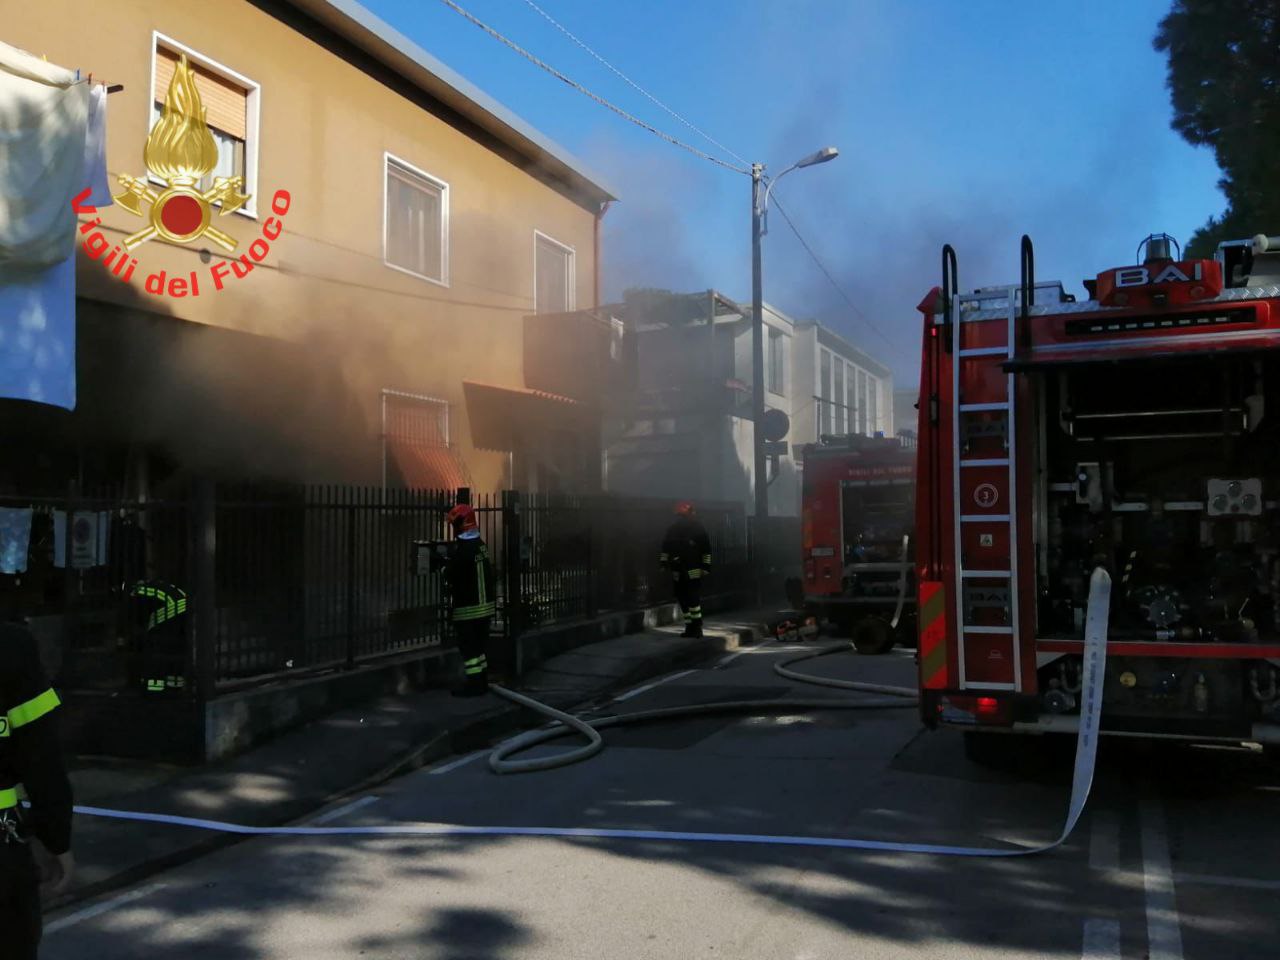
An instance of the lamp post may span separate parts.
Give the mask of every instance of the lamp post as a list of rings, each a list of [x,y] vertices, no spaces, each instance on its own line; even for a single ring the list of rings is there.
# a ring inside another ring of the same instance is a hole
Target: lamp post
[[[767,467],[762,430],[762,422],[765,410],[764,342],[761,241],[767,230],[767,212],[769,195],[775,185],[786,175],[794,170],[826,162],[839,156],[837,148],[829,146],[803,158],[782,171],[778,176],[767,181],[764,176],[764,164],[752,163],[752,313],[753,423],[755,518],[757,550],[757,563],[763,555],[758,546],[764,523],[768,516],[768,496]],[[758,589],[762,572],[758,567]],[[767,182],[766,189],[760,189]]]

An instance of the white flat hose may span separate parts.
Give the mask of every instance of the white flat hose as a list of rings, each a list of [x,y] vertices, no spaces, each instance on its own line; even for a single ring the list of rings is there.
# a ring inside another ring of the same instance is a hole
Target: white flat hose
[[[774,664],[774,672],[788,680],[839,689],[907,698],[913,703],[918,701],[918,691],[914,688],[824,677],[803,673],[789,669],[790,665],[848,651],[852,648],[850,643],[838,643]]]
[[[604,745],[598,730],[620,725],[726,713],[762,714],[802,710],[851,710],[913,707],[914,703],[901,700],[847,700],[818,698],[762,699],[715,702],[648,710],[608,716],[586,721],[499,686],[491,685],[490,689],[498,695],[529,708],[559,722],[560,726],[530,731],[505,742],[494,749],[489,756],[489,769],[498,774],[526,773],[562,767],[594,756]],[[510,756],[575,732],[587,737],[588,743],[579,748],[550,756],[523,760],[508,760]]]
[[[607,828],[410,823],[357,826],[286,826],[264,827],[195,818],[84,806],[74,807],[77,814],[118,820],[137,821],[208,830],[243,836],[364,837],[525,837],[761,845],[837,849],[966,857],[1001,858],[1034,855],[1054,850],[1070,836],[1082,814],[1091,789],[1096,758],[1104,674],[1111,578],[1100,568],[1093,573],[1086,621],[1081,709],[1071,796],[1064,825],[1057,839],[1045,845],[998,848],[970,847],[835,837],[743,834]],[[756,701],[755,707],[782,706],[784,701]],[[712,705],[700,707],[702,712],[729,704]]]

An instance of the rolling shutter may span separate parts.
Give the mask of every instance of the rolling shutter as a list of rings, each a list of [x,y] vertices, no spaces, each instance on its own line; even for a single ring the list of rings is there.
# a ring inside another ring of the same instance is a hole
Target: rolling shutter
[[[235,83],[220,76],[189,60],[195,73],[197,87],[206,110],[206,120],[209,125],[242,141],[246,139],[247,119],[247,90]],[[166,48],[157,46],[155,54],[155,81],[153,94],[155,101],[163,104],[180,55]]]

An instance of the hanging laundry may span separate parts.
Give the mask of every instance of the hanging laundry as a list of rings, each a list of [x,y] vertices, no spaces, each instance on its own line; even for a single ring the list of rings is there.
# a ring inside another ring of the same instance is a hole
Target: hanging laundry
[[[0,574],[10,575],[23,573],[27,571],[32,519],[32,508],[0,508]]]
[[[68,215],[58,222],[63,233],[63,258],[49,266],[16,255],[23,231],[8,226],[11,219],[18,216],[16,194],[29,175],[20,155],[24,150],[39,149],[44,140],[21,137],[0,155],[0,398],[24,399],[72,409],[76,406],[75,319],[75,258],[72,254],[78,233],[70,200],[88,186],[91,192],[85,203],[99,208],[112,204],[105,169],[106,90],[80,83],[73,88],[85,101],[79,141],[69,136],[66,148],[75,159],[74,188],[37,185],[37,190],[64,191],[58,202]],[[5,119],[24,100],[12,93],[16,84],[41,85],[21,74],[22,67],[37,75],[53,74],[60,69],[38,60],[32,65],[30,56],[0,42],[0,140],[7,140],[14,125]]]
[[[71,200],[85,188],[84,157],[91,94],[88,83],[79,83],[76,72],[49,63],[0,41],[0,139],[7,147],[0,155],[0,264],[50,266],[68,258],[74,249],[76,216],[71,208]]]

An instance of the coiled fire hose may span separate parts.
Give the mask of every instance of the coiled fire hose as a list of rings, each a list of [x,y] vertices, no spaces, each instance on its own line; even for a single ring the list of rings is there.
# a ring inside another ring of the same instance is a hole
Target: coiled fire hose
[[[1038,845],[1000,848],[960,846],[841,837],[795,836],[608,828],[417,823],[340,826],[259,826],[188,817],[83,806],[74,807],[78,815],[196,828],[241,836],[456,837],[531,837],[745,844],[872,851],[983,858],[1021,857],[1047,852],[1061,845],[1073,831],[1087,803],[1094,775],[1100,720],[1111,584],[1110,576],[1101,568],[1093,572],[1086,622],[1082,694],[1071,795],[1064,824],[1056,840]],[[559,720],[561,727],[535,733],[560,735],[573,729],[589,738],[589,745],[572,753],[520,763],[541,763],[540,770],[571,761],[565,758],[590,750],[589,756],[600,750],[598,727],[646,719],[733,710],[760,712],[805,701],[755,701],[739,708],[739,703],[710,704],[643,712],[587,722],[497,687],[496,692]],[[818,701],[822,709],[870,708],[874,701]],[[498,760],[503,761],[518,743],[521,750],[553,737],[534,739],[527,735],[511,742]],[[894,706],[910,705],[902,697]]]
[[[526,732],[496,747],[489,756],[489,769],[498,774],[524,773],[553,769],[588,759],[603,749],[604,743],[599,730],[621,725],[717,714],[766,714],[780,711],[815,710],[861,710],[912,707],[915,702],[915,691],[909,691],[912,699],[856,700],[823,699],[819,698],[727,701],[654,709],[585,720],[554,708],[521,694],[496,685],[490,685],[491,692],[558,722],[558,726]],[[536,746],[561,738],[572,733],[581,734],[588,742],[581,747],[550,756],[521,760],[512,760],[507,758]],[[817,655],[837,652],[834,648]],[[906,688],[882,688],[898,691]]]

